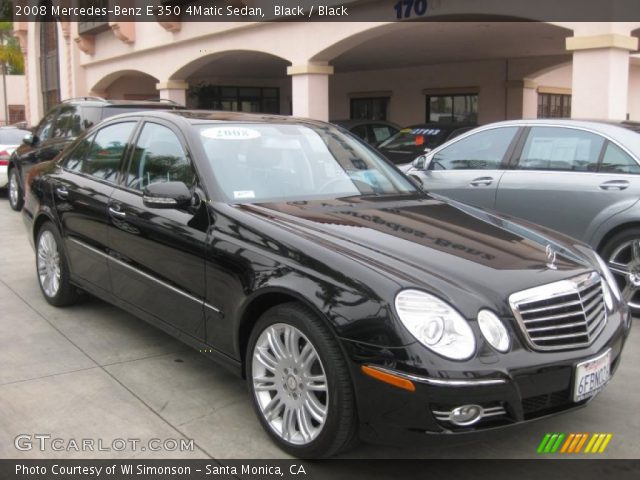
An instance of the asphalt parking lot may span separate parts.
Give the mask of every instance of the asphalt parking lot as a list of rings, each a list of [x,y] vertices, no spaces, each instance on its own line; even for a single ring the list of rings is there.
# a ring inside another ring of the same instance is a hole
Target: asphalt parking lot
[[[40,293],[35,274],[34,259],[20,216],[9,208],[5,193],[0,198],[0,458],[263,458],[288,458],[268,438],[259,425],[250,404],[244,382],[185,346],[133,316],[92,297],[71,308],[57,309],[47,304]],[[606,432],[614,435],[607,449],[599,458],[640,458],[640,417],[636,413],[640,400],[640,388],[635,368],[640,362],[640,333],[632,330],[620,368],[608,388],[585,409],[494,433],[453,438],[427,438],[402,446],[363,445],[348,453],[347,457],[366,458],[537,458],[536,448],[546,432]],[[16,450],[13,439],[22,434],[50,434],[52,438],[73,439],[103,439],[107,445],[115,438],[141,439],[141,445],[150,439],[194,439],[194,451],[95,451],[91,452]]]

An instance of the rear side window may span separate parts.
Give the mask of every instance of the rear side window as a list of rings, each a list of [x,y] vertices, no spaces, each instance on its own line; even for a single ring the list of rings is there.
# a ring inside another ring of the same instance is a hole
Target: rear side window
[[[499,169],[506,154],[518,130],[518,127],[503,127],[482,131],[460,140],[444,148],[434,155],[430,169],[435,170],[465,170],[488,169]]]
[[[147,186],[152,183],[175,181],[180,181],[191,187],[195,182],[195,175],[190,161],[180,141],[174,132],[167,127],[153,123],[146,123],[143,128],[135,147],[130,167],[125,180],[125,185],[130,188],[142,191]]]
[[[68,169],[92,176],[99,179],[113,182],[117,181],[117,174],[122,156],[137,122],[124,122],[107,126],[98,131],[92,138],[85,139],[78,144],[68,159],[65,165]]]
[[[636,161],[619,147],[614,144],[609,142],[605,151],[600,169],[600,172],[607,173],[630,174],[640,174],[640,167]]]
[[[604,143],[604,137],[588,132],[571,128],[541,127],[532,127],[522,152],[520,160],[517,168],[523,170],[547,170],[596,172],[598,164],[598,160]]]

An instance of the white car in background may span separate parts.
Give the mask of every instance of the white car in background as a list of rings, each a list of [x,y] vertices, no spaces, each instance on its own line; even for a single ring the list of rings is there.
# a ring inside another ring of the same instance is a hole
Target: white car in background
[[[7,187],[8,180],[7,175],[7,171],[9,159],[14,150],[21,144],[24,137],[30,132],[26,130],[12,126],[5,127],[0,127],[0,189]]]

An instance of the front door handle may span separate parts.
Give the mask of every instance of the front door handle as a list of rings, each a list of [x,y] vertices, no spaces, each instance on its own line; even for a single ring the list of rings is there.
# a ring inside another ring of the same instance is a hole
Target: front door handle
[[[628,181],[624,180],[611,180],[600,184],[599,188],[603,190],[624,190],[629,187],[630,183]]]
[[[470,186],[475,187],[483,186],[487,186],[491,185],[493,181],[493,177],[480,177],[473,180],[469,183]]]
[[[60,199],[64,200],[68,198],[69,193],[66,187],[62,186],[57,186],[55,189],[56,197],[57,195]]]
[[[120,210],[120,207],[116,205],[110,205],[108,208],[109,214],[113,217],[118,219],[122,219],[126,217],[126,213]]]

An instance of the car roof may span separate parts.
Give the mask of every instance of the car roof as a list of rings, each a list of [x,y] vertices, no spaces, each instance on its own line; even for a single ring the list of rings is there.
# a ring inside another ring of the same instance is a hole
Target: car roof
[[[59,105],[76,105],[102,107],[141,107],[167,109],[180,108],[186,108],[170,100],[115,100],[105,99],[98,97],[77,97],[63,100]]]
[[[326,127],[327,123],[313,119],[280,115],[225,111],[203,110],[189,110],[179,109],[173,110],[162,109],[158,110],[143,110],[135,112],[129,112],[110,117],[109,120],[131,117],[157,117],[169,119],[174,119],[179,118],[191,124],[221,123],[232,122],[255,123],[275,123],[306,124],[315,125],[319,127]]]

